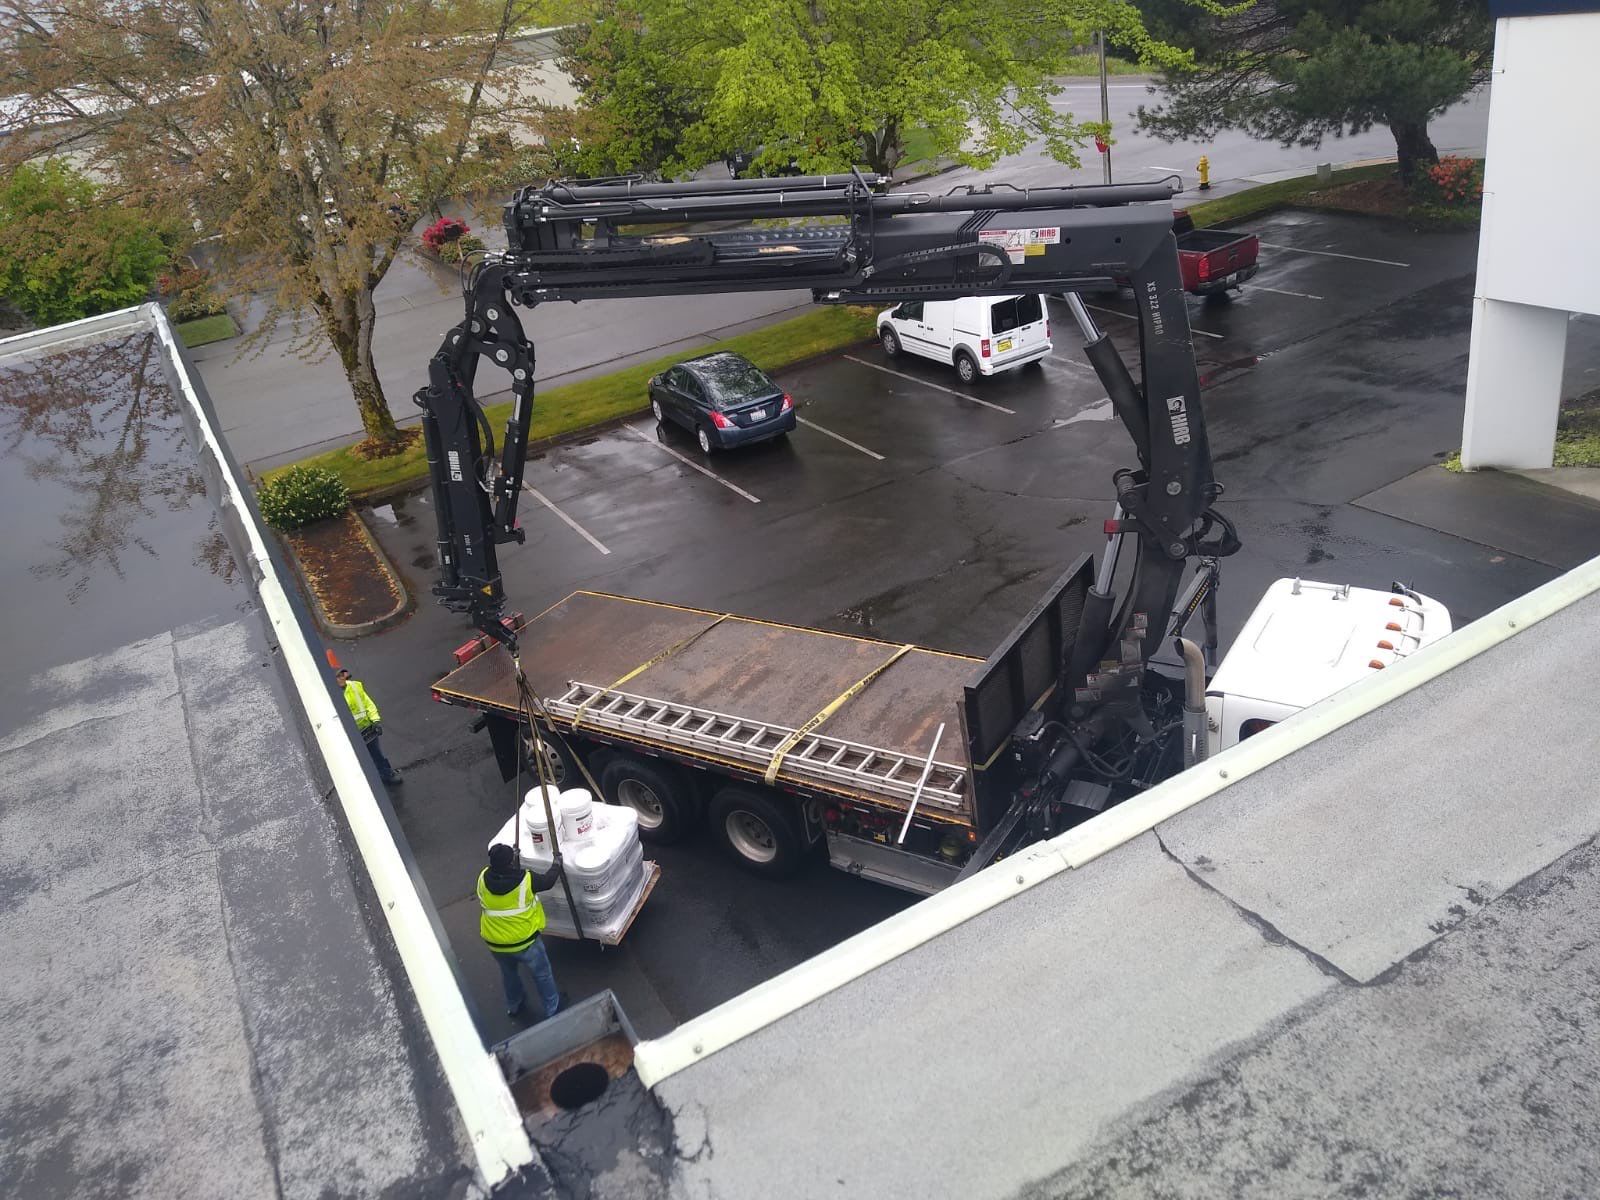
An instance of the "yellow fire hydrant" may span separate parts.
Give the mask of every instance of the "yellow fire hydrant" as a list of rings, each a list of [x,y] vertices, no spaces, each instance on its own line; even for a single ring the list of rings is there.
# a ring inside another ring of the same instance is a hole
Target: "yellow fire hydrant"
[[[1197,169],[1199,176],[1199,190],[1208,190],[1211,185],[1209,179],[1209,172],[1210,168],[1209,159],[1205,156],[1201,156],[1197,164]]]

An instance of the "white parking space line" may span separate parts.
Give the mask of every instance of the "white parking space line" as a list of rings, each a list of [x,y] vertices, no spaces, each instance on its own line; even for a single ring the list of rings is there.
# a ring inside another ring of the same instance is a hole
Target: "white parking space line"
[[[884,456],[869,449],[839,434],[803,417],[797,417],[798,423],[816,431],[853,449],[877,461],[884,461]]]
[[[1281,295],[1319,301],[1324,300],[1322,296],[1280,289],[1257,283],[1250,283],[1251,290],[1259,290]]]
[[[1273,249],[1318,256],[1331,257],[1397,267],[1408,268],[1411,264],[1403,262],[1342,253],[1302,248],[1272,242],[1262,241],[1259,245]]]
[[[592,545],[601,555],[610,555],[610,550],[580,524],[539,491],[524,482],[523,489],[547,508],[569,527]]]
[[[1095,311],[1117,316],[1134,321],[1138,319],[1136,315],[1123,312],[1090,304],[1085,304],[1085,308]],[[1191,326],[1191,333],[1223,341],[1225,335],[1196,328]]]
[[[670,455],[685,465],[734,492],[752,503],[761,503],[760,499],[740,487],[703,466],[651,436],[630,425],[624,425],[625,429],[641,440]]]
[[[1159,171],[1176,174],[1181,174],[1184,169],[1180,168],[1152,165],[1147,165],[1144,169],[1148,170]]]
[[[1096,376],[1093,366],[1079,358],[1075,357],[1057,342],[1056,348],[1043,362],[1048,367],[1064,368],[1091,376]]]
[[[870,362],[851,355],[843,355],[846,360],[892,375],[931,389],[940,391],[1009,415],[1016,415],[1015,410],[948,387],[927,381],[918,377]]]

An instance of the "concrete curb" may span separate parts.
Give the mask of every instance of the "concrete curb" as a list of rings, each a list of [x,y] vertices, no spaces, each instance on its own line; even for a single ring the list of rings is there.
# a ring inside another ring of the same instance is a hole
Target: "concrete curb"
[[[959,169],[961,164],[953,161],[943,160],[929,170],[903,178],[894,180],[891,186],[891,190],[906,186],[915,184],[947,174]]]
[[[332,639],[349,641],[393,627],[410,614],[414,607],[414,599],[400,574],[390,561],[359,510],[354,507],[350,510],[360,535],[374,555],[380,568],[399,594],[396,606],[387,613],[370,621],[351,624],[335,622],[327,615],[315,590],[311,585],[292,543],[282,534],[274,533],[294,571],[297,583],[308,601],[308,606],[320,631]]]

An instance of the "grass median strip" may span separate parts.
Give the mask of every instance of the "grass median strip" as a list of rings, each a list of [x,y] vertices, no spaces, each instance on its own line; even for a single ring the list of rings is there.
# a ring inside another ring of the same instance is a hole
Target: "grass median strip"
[[[239,330],[230,315],[223,313],[176,324],[175,331],[186,348],[194,348],[237,336]]]
[[[827,306],[771,326],[718,341],[695,351],[678,354],[590,379],[536,392],[530,442],[544,441],[644,411],[646,407],[649,377],[695,354],[726,350],[741,354],[770,372],[873,337],[875,313],[870,308]],[[365,459],[347,446],[303,460],[301,464],[325,467],[340,477],[355,498],[370,497],[425,481],[427,456],[420,440],[403,453],[385,458]],[[486,406],[486,412],[498,439],[511,410],[510,401]],[[478,375],[481,382],[495,378],[487,369]],[[418,377],[425,375],[425,363],[418,362]],[[269,479],[288,466],[265,473]]]
[[[1329,187],[1363,180],[1389,178],[1395,174],[1396,169],[1394,163],[1380,163],[1333,171],[1331,184],[1320,183],[1315,173],[1295,178],[1262,185],[1216,199],[1185,205],[1196,226],[1211,226],[1241,219],[1294,203]]]

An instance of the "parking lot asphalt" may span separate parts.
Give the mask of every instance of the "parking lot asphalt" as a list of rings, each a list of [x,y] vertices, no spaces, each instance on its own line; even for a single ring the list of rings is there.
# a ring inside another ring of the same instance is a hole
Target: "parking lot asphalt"
[[[642,419],[550,450],[529,463],[522,517],[528,543],[501,552],[506,589],[517,608],[533,614],[582,586],[986,656],[1067,562],[1102,545],[1114,469],[1134,463],[1133,448],[1085,361],[1064,306],[1051,300],[1055,348],[1046,363],[963,388],[949,369],[868,346],[782,374],[803,422],[787,442],[703,457],[688,435]],[[1220,609],[1224,650],[1269,582],[1291,575],[1383,588],[1398,578],[1445,601],[1462,624],[1558,574],[1554,562],[1434,528],[1402,501],[1360,502],[1424,469],[1412,490],[1477,488],[1474,476],[1448,476],[1434,465],[1459,444],[1477,235],[1421,234],[1361,218],[1285,211],[1260,222],[1262,273],[1231,303],[1190,303],[1222,508],[1237,522],[1245,548],[1226,562]],[[558,977],[573,997],[611,986],[643,1034],[657,1034],[913,902],[911,897],[831,871],[820,861],[784,884],[755,880],[723,861],[703,839],[651,852],[663,865],[663,880],[621,948],[551,943]],[[514,808],[513,788],[500,782],[485,739],[466,730],[471,713],[430,702],[427,690],[469,631],[430,603],[434,529],[426,496],[375,513],[380,538],[420,599],[408,623],[340,652],[384,707],[389,754],[408,771],[396,807],[461,964],[488,1041],[512,1032],[500,1012],[497,973],[478,940],[472,888],[487,840]],[[1600,361],[1600,328],[1577,325],[1568,357],[1569,386],[1583,384]],[[1124,299],[1094,297],[1094,314],[1132,361],[1134,326]],[[1589,525],[1579,510],[1570,536],[1600,552],[1600,507]]]

